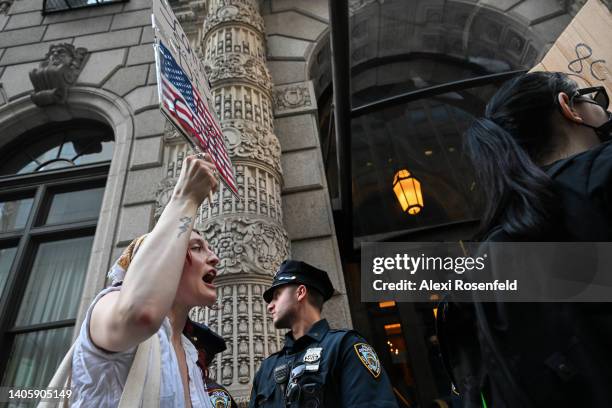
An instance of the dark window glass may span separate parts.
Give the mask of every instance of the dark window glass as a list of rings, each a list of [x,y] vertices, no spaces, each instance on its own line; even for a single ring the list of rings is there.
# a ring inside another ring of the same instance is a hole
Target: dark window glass
[[[99,213],[104,192],[104,187],[59,193],[53,195],[49,211],[46,220],[46,224],[66,223],[97,218]]]
[[[25,198],[23,199],[13,200],[0,202],[0,232],[5,232],[22,229],[26,224],[33,202],[33,198]]]
[[[474,116],[481,115],[486,102],[497,87],[489,86],[461,90],[382,109],[353,119],[352,124],[353,146],[353,176],[354,232],[356,238],[433,226],[474,219],[479,216],[478,197],[475,191],[472,170],[462,152],[462,135]],[[420,184],[423,200],[423,208],[418,214],[411,215],[403,211],[393,189],[394,175],[400,170],[407,170]]]
[[[114,144],[111,131],[108,127],[97,124],[93,127],[91,122],[84,121],[68,126],[64,125],[49,129],[39,128],[31,132],[24,139],[32,138],[33,142],[23,149],[23,144],[5,157],[0,168],[0,176],[38,172],[71,167],[108,161],[112,160],[113,148]]]
[[[11,248],[6,248],[0,249],[0,293],[1,295],[5,285],[8,278],[9,273],[14,260],[17,249],[15,246]]]

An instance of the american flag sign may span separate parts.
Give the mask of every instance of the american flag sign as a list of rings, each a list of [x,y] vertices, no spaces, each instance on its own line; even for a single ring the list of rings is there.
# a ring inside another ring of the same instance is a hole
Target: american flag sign
[[[234,195],[239,199],[233,168],[225,144],[223,134],[214,113],[210,108],[207,99],[203,98],[199,89],[189,77],[203,77],[204,73],[199,71],[197,66],[186,66],[188,58],[181,58],[182,54],[177,52],[176,44],[167,45],[172,39],[166,39],[163,31],[156,28],[156,60],[160,109],[165,115],[196,149],[209,153],[222,180]],[[197,75],[188,75],[183,67],[190,71],[198,70]],[[187,52],[192,53],[188,43],[180,43],[183,48],[188,48]],[[153,16],[154,26],[158,20]],[[179,25],[178,30],[184,35]],[[175,50],[174,54],[171,49]]]

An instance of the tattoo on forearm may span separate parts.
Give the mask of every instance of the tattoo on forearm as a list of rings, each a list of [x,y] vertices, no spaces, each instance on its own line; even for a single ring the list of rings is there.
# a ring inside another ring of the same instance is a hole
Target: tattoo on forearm
[[[177,238],[181,236],[182,234],[188,230],[192,222],[192,218],[190,217],[183,217],[178,220],[183,223],[183,224],[179,226],[179,228],[180,232],[178,233]]]

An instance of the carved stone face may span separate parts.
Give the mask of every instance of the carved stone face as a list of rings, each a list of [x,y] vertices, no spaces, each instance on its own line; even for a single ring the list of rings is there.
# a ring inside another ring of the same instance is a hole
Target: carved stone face
[[[62,45],[59,45],[50,47],[49,56],[49,64],[55,66],[60,66],[64,65],[68,66],[72,61],[74,57],[73,53],[67,48]]]
[[[12,4],[13,0],[0,0],[0,14],[5,14],[9,11],[8,10]]]

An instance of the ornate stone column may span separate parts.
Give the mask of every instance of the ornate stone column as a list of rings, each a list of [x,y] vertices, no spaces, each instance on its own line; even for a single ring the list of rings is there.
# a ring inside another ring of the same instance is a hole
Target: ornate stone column
[[[216,310],[193,310],[192,317],[207,324],[226,339],[228,348],[221,356],[217,356],[210,370],[211,376],[228,388],[235,397],[248,397],[252,379],[264,357],[276,351],[282,343],[283,337],[274,327],[266,311],[266,305],[261,296],[279,265],[289,255],[289,240],[282,223],[281,200],[282,178],[280,164],[281,149],[273,128],[272,95],[272,81],[266,66],[264,25],[256,0],[211,0],[208,5],[200,49],[206,64],[207,75],[211,82],[215,109],[220,121],[236,173],[237,183],[241,200],[236,200],[223,184],[214,197],[212,206],[206,201],[200,209],[195,226],[204,233],[221,260],[216,281],[218,288],[218,304]],[[189,148],[174,130],[168,128],[165,137],[165,150],[167,178],[160,184],[158,212],[168,199]]]

